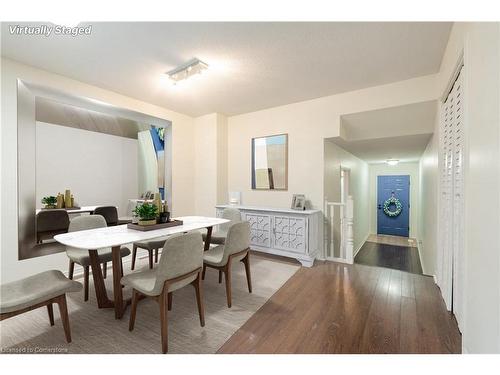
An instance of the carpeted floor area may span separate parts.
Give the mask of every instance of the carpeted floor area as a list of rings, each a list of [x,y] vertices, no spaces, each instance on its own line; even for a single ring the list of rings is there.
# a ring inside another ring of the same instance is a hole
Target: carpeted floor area
[[[0,323],[1,349],[3,353],[139,353],[161,353],[159,307],[153,299],[146,299],[139,302],[134,332],[128,332],[130,308],[128,308],[122,320],[115,320],[113,309],[98,309],[91,278],[89,302],[83,302],[83,292],[68,295],[72,340],[71,344],[66,343],[57,307],[54,305],[55,327],[50,327],[46,308],[41,308],[16,317],[5,320]],[[217,271],[208,269],[203,286],[206,323],[205,327],[200,327],[196,304],[194,288],[189,286],[173,293],[173,307],[168,316],[169,340],[169,353],[214,353],[295,273],[301,266],[252,254],[251,261],[253,288],[253,293],[248,293],[243,263],[234,265],[232,279],[233,306],[229,309],[226,304],[225,289],[224,284],[219,284]],[[105,283],[112,296],[111,287],[112,278],[109,274]],[[131,295],[130,290],[125,289],[124,294],[127,298]],[[146,266],[147,260],[141,259],[138,264]],[[125,265],[125,273],[130,272],[129,265]]]

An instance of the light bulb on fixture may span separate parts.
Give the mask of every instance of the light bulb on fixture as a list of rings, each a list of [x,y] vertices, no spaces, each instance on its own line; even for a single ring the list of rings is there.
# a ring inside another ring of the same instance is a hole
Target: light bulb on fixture
[[[194,58],[183,65],[166,73],[169,77],[171,81],[173,81],[174,85],[181,80],[185,80],[197,74],[200,74],[209,67],[207,64],[196,58]]]
[[[397,159],[388,159],[386,162],[388,165],[393,166],[397,165],[399,162],[399,160]]]

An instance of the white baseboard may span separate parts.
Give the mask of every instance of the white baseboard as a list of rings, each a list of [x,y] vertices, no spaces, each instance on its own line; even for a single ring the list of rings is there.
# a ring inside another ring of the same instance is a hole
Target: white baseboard
[[[464,343],[464,336],[462,332],[462,354],[470,354],[469,350],[467,348]]]
[[[353,254],[353,261],[354,259],[355,258],[357,254],[365,243],[369,237],[370,235],[370,233],[368,233],[365,237],[364,239],[358,247],[357,250],[356,248]]]
[[[418,252],[422,269],[423,274],[425,275],[427,274],[425,270],[424,265],[421,249],[420,242],[418,238],[415,238]],[[433,276],[435,277],[434,274]]]

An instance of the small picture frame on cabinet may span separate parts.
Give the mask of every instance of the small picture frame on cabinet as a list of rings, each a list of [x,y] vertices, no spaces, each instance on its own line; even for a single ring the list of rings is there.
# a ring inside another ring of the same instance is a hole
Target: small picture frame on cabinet
[[[304,194],[294,194],[292,199],[292,203],[291,208],[295,210],[300,210],[302,211],[306,209],[305,206],[306,201],[305,196]]]

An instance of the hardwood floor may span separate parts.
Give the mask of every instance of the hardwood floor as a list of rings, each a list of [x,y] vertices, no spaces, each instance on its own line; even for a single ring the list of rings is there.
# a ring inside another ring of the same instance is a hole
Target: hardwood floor
[[[416,247],[399,246],[377,243],[366,241],[354,259],[355,263],[372,266],[385,267],[418,274],[423,274],[418,251]]]
[[[383,268],[360,265],[348,265],[331,262],[316,262],[315,267],[301,269],[219,349],[218,353],[461,353],[461,337],[453,316],[447,312],[439,291],[430,277]]]

